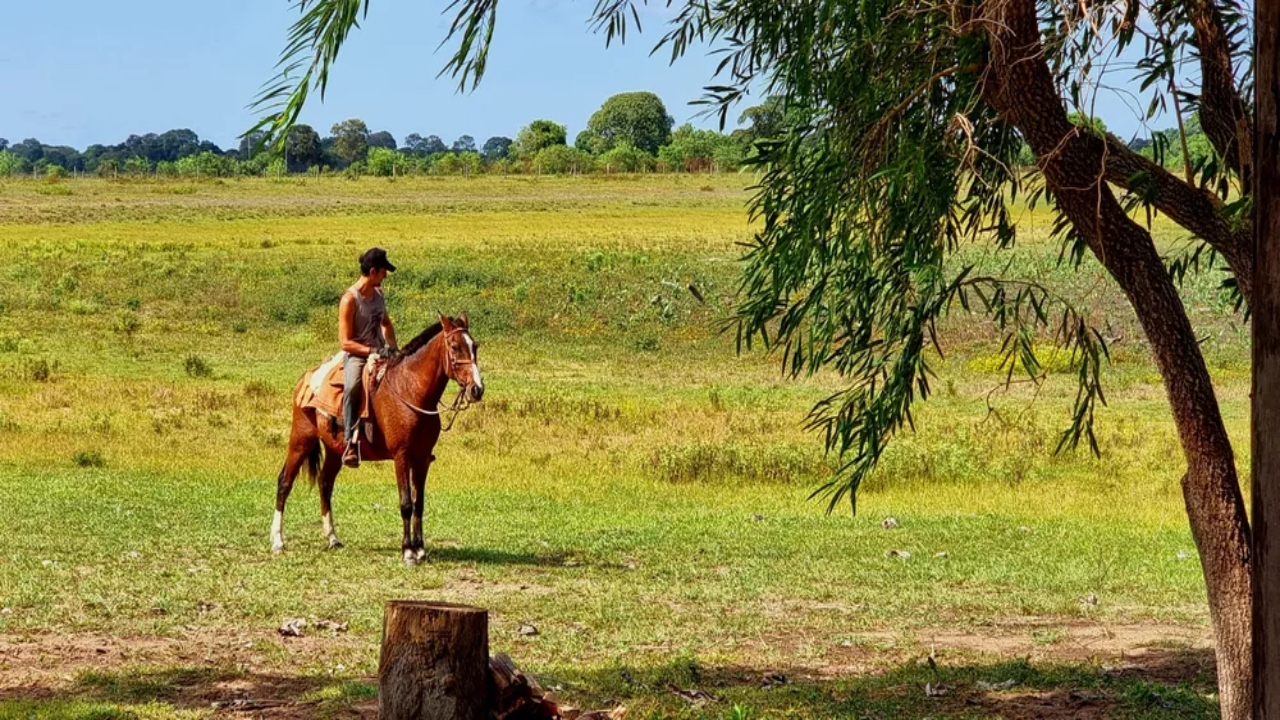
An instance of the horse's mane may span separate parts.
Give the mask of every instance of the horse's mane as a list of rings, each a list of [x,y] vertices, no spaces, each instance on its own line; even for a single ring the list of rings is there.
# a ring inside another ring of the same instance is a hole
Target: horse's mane
[[[401,353],[395,360],[393,365],[398,364],[404,358],[412,355],[423,348],[435,337],[442,331],[443,327],[441,323],[437,322],[429,326],[402,348]]]

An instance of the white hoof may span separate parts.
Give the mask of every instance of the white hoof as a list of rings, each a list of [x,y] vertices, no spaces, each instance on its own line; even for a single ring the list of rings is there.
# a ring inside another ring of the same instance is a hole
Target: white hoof
[[[418,565],[418,558],[416,552],[410,549],[405,549],[403,552],[403,560],[406,565],[412,567]]]
[[[427,558],[427,552],[425,548],[421,548],[416,551],[416,558],[419,563],[424,562]]]
[[[284,544],[282,540],[278,540],[272,542],[271,550],[273,554],[282,554],[285,548]]]
[[[328,549],[332,550],[337,549],[344,548],[344,543],[335,535],[333,535],[328,538]]]

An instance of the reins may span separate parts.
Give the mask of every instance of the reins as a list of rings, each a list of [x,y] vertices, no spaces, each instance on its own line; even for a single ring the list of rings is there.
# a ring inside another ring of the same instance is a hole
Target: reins
[[[441,430],[446,431],[450,430],[457,416],[460,411],[469,408],[471,403],[463,401],[466,388],[462,387],[459,392],[454,401],[448,410],[452,410],[453,414],[449,421],[448,425]],[[423,415],[442,415],[442,410],[427,410],[416,405],[403,398],[393,387],[387,387],[390,394],[411,409]]]
[[[451,410],[453,414],[449,421],[447,426],[443,427],[442,431],[446,432],[451,429],[458,415],[461,411],[470,407],[471,403],[466,401],[465,394],[468,386],[461,386],[458,393],[450,407],[446,411],[425,409],[410,402],[398,393],[394,386],[387,385],[387,389],[391,395],[409,408],[422,415],[437,416]],[[469,364],[466,362],[459,363],[456,359],[452,347],[448,341],[449,336],[463,331],[463,328],[457,328],[442,335],[445,344],[446,362],[451,371],[457,364]],[[446,381],[451,378],[446,372]]]

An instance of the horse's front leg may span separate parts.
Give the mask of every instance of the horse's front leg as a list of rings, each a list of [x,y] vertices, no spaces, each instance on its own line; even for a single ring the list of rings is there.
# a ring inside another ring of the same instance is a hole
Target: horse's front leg
[[[414,506],[411,483],[411,464],[406,454],[402,452],[395,457],[395,467],[403,527],[402,546],[402,556],[406,565],[413,566],[418,564],[418,559],[411,535],[411,521],[413,517]]]
[[[411,545],[414,550],[416,559],[420,562],[426,560],[426,553],[422,526],[425,501],[425,484],[431,458],[426,459],[416,460],[411,464],[411,475],[413,494],[413,509]]]

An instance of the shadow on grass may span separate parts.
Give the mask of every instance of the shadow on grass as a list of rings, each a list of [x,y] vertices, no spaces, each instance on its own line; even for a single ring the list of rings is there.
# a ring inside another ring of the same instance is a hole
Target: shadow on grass
[[[310,718],[315,717],[376,717],[376,682],[325,676],[294,676],[244,672],[226,668],[174,667],[81,672],[70,686],[54,689],[38,687],[0,688],[0,718],[35,718],[93,720],[147,717],[185,717],[186,711],[242,714],[246,717]]]
[[[570,668],[543,673],[542,685],[563,687],[561,695],[579,705],[596,708],[627,705],[629,718],[670,717],[734,720],[783,717],[880,719],[905,718],[990,718],[1058,720],[1116,718],[1170,719],[1218,718],[1212,653],[1208,651],[1158,650],[1116,666],[1087,664],[1029,663],[1025,660],[951,665],[906,665],[878,674],[835,674],[802,667],[761,669],[702,665],[693,657],[646,669],[624,665],[586,671]],[[710,698],[696,696],[694,690],[709,694]]]
[[[521,552],[510,552],[480,547],[439,546],[433,547],[428,546],[429,561],[468,564],[503,565],[562,565],[565,555],[539,554]]]
[[[1018,661],[929,666],[912,664],[873,674],[834,675],[803,667],[781,668],[705,666],[693,658],[672,660],[662,665],[553,669],[538,676],[544,687],[556,687],[563,702],[589,708],[629,707],[628,718],[760,719],[777,717],[818,718],[1047,718],[1149,718],[1156,719],[1217,718],[1212,653],[1181,650],[1150,651],[1121,665],[1032,663]],[[201,668],[83,672],[71,686],[54,690],[34,688],[0,688],[0,718],[21,717],[96,719],[181,716],[192,711],[244,717],[318,718],[371,718],[376,716],[376,680],[369,678],[270,675]]]

